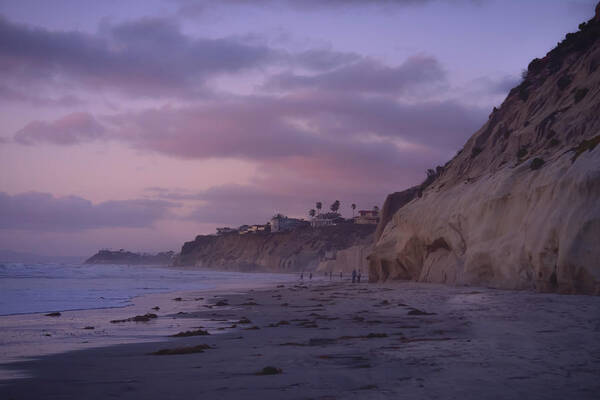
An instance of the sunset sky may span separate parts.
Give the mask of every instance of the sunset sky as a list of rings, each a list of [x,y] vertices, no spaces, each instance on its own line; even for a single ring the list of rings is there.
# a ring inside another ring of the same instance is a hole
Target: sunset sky
[[[568,33],[593,16],[596,0],[381,0],[235,0],[213,1],[169,0],[124,1],[40,0],[0,1],[0,248],[51,255],[89,255],[103,247],[141,251],[179,250],[183,242],[219,227],[264,222],[276,212],[303,218],[318,200],[327,205],[339,198],[343,215],[350,216],[353,201],[360,209],[381,205],[387,195],[423,181],[426,169],[445,163],[486,120],[492,108],[499,105],[531,59],[542,56]]]

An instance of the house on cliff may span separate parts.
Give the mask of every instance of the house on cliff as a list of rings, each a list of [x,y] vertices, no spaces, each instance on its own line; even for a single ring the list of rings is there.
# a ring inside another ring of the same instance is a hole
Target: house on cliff
[[[371,224],[376,225],[378,224],[380,219],[379,216],[379,209],[377,208],[372,209],[374,210],[361,210],[359,211],[359,215],[355,218],[354,222],[357,224]]]
[[[310,222],[311,227],[316,228],[336,225],[342,223],[346,221],[339,213],[333,212],[329,212],[327,213],[319,214],[312,218]]]
[[[257,224],[259,225],[254,225],[246,226],[242,229],[239,230],[239,234],[249,234],[262,232],[263,233],[269,232],[271,231],[271,227],[269,223],[268,223],[264,225]]]
[[[237,233],[238,231],[238,230],[228,227],[218,227],[220,228],[216,228],[217,234],[217,236],[227,235],[228,234]]]
[[[309,222],[302,219],[290,218],[281,214],[277,214],[271,218],[270,223],[271,232],[280,232],[293,230],[304,226],[308,226]]]

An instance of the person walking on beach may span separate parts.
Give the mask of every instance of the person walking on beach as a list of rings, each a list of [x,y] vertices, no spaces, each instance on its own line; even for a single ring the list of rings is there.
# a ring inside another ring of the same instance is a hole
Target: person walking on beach
[[[309,276],[309,280],[312,280],[312,272],[310,272]]]
[[[361,279],[361,271],[359,268],[357,276],[357,282],[360,283]]]
[[[340,280],[342,280],[342,275],[343,275],[342,271],[340,271]]]
[[[300,276],[300,279],[303,280],[303,271]]]
[[[352,274],[352,283],[355,283],[357,275],[356,269],[353,269]]]
[[[332,271],[330,271],[329,276],[330,278],[330,282],[332,279]]]

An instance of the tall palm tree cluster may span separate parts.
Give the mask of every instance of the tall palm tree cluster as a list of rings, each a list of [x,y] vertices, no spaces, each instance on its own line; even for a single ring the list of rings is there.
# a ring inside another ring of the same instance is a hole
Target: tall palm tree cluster
[[[319,201],[315,203],[315,208],[309,209],[308,215],[313,218],[318,215],[320,215],[323,207],[323,203]],[[335,200],[330,206],[330,211],[337,214],[340,208],[341,204],[339,200]],[[355,211],[358,206],[354,203],[351,204],[352,213],[353,219],[355,216]],[[373,208],[374,212],[379,210],[379,206],[374,206]]]
[[[309,213],[309,216],[314,218],[316,215],[320,215],[323,207],[323,203],[319,201],[315,203],[315,208],[309,210],[308,215]],[[338,213],[339,209],[340,209],[341,203],[339,200],[335,200],[330,206],[330,210],[334,213]],[[356,207],[356,205],[352,203],[353,214]]]

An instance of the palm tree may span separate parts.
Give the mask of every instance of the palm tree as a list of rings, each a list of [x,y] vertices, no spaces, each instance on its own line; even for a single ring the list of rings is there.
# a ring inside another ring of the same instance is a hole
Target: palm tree
[[[353,211],[353,219],[355,215],[355,213],[356,205],[357,204],[353,203],[352,202],[351,207]]]
[[[319,215],[322,208],[322,202],[318,201],[320,202],[316,202],[316,210],[317,208]]]
[[[330,207],[330,208],[333,213],[337,213],[337,210],[338,212],[340,206],[340,202],[339,200],[335,200],[333,204]]]
[[[310,209],[309,212],[309,216],[314,218],[316,213],[315,210],[316,209]]]

